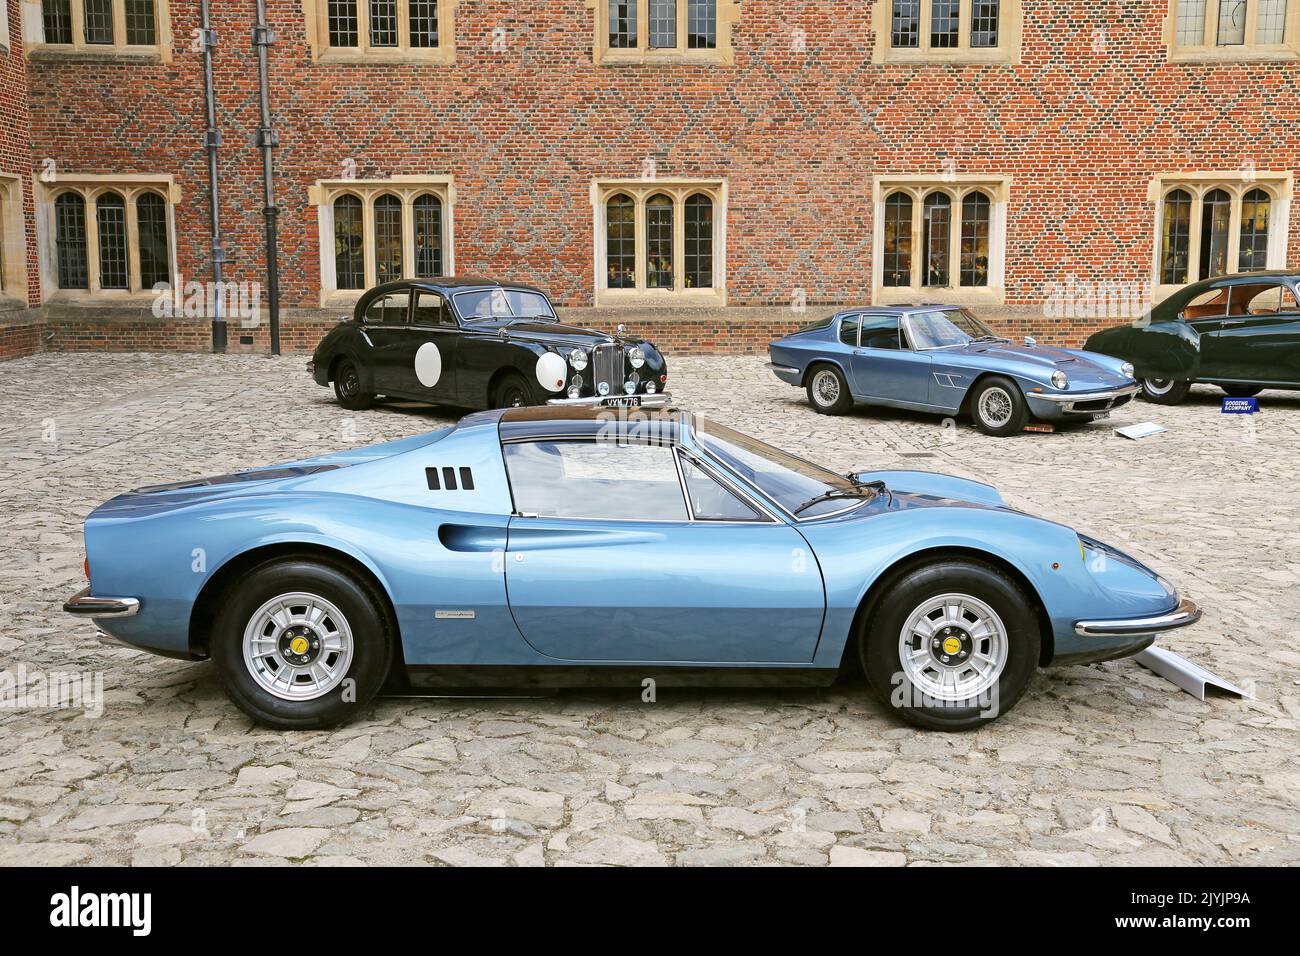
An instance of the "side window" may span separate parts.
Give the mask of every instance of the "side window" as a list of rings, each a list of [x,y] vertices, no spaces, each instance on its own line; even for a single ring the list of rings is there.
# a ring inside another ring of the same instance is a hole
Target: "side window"
[[[413,324],[427,327],[455,325],[446,300],[437,293],[426,291],[416,292],[415,307],[413,313]]]
[[[1188,319],[1196,319],[1222,316],[1228,313],[1229,288],[1223,287],[1205,291],[1187,303],[1182,310],[1184,316]]]
[[[684,479],[694,518],[701,521],[764,521],[765,517],[721,484],[684,454],[681,458]]]
[[[406,292],[388,294],[377,299],[371,303],[366,312],[366,322],[373,324],[380,324],[394,326],[406,324],[410,295]]]
[[[1281,284],[1263,286],[1239,286],[1234,288],[1230,310],[1232,314],[1263,315],[1295,312],[1297,308],[1295,296],[1290,288]]]
[[[841,343],[856,347],[858,344],[858,336],[860,317],[855,315],[853,316],[847,316],[841,321],[839,334]]]
[[[550,517],[668,521],[687,521],[687,512],[672,448],[666,445],[624,444],[590,441],[544,441],[507,444],[503,450],[516,511]]]
[[[886,349],[898,350],[900,347],[899,320],[897,316],[863,316],[861,345],[865,348]]]

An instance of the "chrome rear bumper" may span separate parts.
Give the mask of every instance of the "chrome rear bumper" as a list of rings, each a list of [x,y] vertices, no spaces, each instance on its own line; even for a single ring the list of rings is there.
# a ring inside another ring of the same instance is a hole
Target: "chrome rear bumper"
[[[96,618],[125,617],[132,616],[138,613],[140,606],[140,599],[132,597],[104,597],[92,596],[90,587],[87,587],[63,603],[63,611],[79,616]]]
[[[1162,614],[1148,617],[1094,621],[1078,621],[1074,627],[1075,633],[1082,637],[1112,637],[1154,635],[1197,623],[1203,613],[1196,604],[1188,599],[1183,599],[1175,609]]]

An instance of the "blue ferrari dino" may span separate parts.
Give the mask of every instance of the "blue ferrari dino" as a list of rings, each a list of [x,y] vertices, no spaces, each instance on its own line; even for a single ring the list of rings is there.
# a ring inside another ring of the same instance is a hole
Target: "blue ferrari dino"
[[[1085,351],[1039,346],[1029,338],[1021,346],[995,334],[968,310],[950,306],[922,305],[847,310],[812,324],[769,345],[770,367],[783,382],[805,388],[814,410],[826,414],[844,414],[857,402],[954,416],[967,411],[980,431],[1002,437],[1020,432],[1032,418],[1047,421],[1092,421],[1129,402],[1139,389],[1132,365],[1121,359]]]
[[[89,587],[67,601],[64,610],[93,619],[107,640],[182,659],[212,659],[233,702],[259,722],[287,729],[331,726],[355,714],[382,689],[671,683],[829,684],[847,661],[859,662],[879,699],[914,724],[945,730],[975,726],[1013,707],[1038,665],[1103,661],[1138,653],[1161,632],[1196,622],[1200,610],[1144,564],[1098,541],[1011,507],[988,484],[908,470],[835,473],[718,424],[668,406],[617,409],[580,402],[474,413],[448,428],[398,441],[219,477],[139,488],[95,509],[84,526]]]

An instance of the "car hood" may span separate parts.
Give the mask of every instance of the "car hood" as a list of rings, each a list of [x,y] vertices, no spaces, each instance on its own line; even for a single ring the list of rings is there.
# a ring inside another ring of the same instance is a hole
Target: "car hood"
[[[895,500],[890,504],[895,507],[902,506],[918,507],[963,505],[990,508],[1009,507],[996,488],[988,484],[945,474],[919,471],[872,471],[855,473],[855,478],[861,482],[883,481]]]
[[[549,344],[573,346],[590,346],[603,343],[644,344],[644,339],[627,336],[615,335],[584,327],[570,325],[560,322],[488,319],[471,322],[471,327],[493,332],[506,331],[510,338]]]
[[[1046,346],[988,342],[971,344],[960,348],[931,351],[935,364],[1001,372],[1029,377],[1048,384],[1051,376],[1058,369],[1065,372],[1069,378],[1072,390],[1082,387],[1113,387],[1132,381],[1119,373],[1119,360],[1079,350]]]
[[[293,482],[326,472],[391,457],[438,441],[453,429],[446,428],[440,430],[399,440],[337,452],[291,462],[248,469],[232,473],[140,487],[115,497],[94,510],[88,520],[119,517],[135,517],[216,500],[284,490]]]

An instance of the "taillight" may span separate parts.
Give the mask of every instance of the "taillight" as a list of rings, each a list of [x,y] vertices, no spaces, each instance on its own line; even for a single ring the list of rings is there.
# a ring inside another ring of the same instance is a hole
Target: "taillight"
[[[88,556],[83,563],[84,574],[88,582],[90,578]]]

